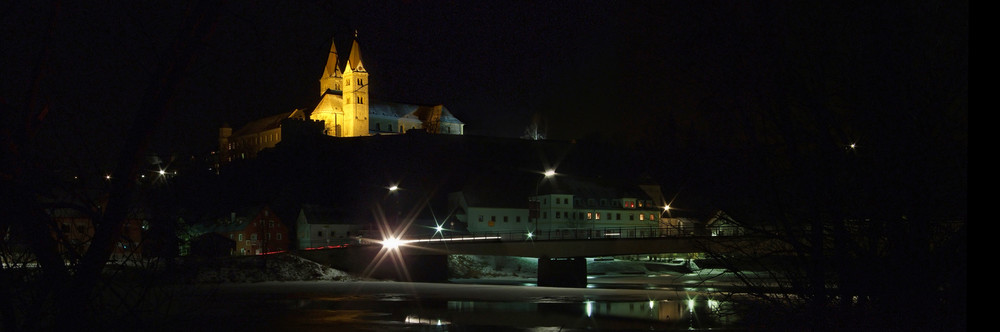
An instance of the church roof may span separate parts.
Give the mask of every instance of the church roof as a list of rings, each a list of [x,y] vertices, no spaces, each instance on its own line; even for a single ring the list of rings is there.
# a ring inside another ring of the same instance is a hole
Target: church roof
[[[369,109],[369,115],[381,117],[406,118],[410,118],[419,121],[419,113],[423,110],[441,106],[441,116],[440,120],[444,122],[455,123],[462,123],[442,105],[422,105],[393,102],[383,102],[375,100]]]
[[[384,101],[373,99],[371,105],[369,105],[369,116],[383,118],[409,118],[419,122],[420,119],[418,113],[423,110],[441,106],[441,114],[440,121],[450,123],[462,123],[459,119],[452,114],[444,105],[424,105],[404,103],[398,102]],[[342,96],[343,92],[338,90],[327,90],[326,95],[331,95]]]

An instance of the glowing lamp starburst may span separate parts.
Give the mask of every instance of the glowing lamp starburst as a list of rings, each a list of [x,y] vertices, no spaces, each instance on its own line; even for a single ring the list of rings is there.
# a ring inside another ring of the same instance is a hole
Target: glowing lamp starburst
[[[384,248],[391,249],[395,249],[399,247],[402,243],[403,242],[399,239],[395,237],[391,237],[384,239],[382,242]]]

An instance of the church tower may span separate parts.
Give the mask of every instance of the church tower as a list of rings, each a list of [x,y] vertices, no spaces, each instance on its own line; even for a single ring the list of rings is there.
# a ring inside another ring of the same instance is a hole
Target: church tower
[[[344,102],[340,93],[343,86],[343,77],[340,67],[339,58],[336,49],[335,42],[331,40],[331,46],[327,62],[320,80],[320,91],[321,99],[319,103],[309,116],[312,121],[324,121],[324,134],[331,136],[344,136],[345,132],[345,119],[343,106]]]
[[[335,42],[331,39],[331,45],[326,65],[324,68],[324,72],[320,80],[320,94],[323,95],[329,90],[337,91],[341,91],[343,76],[340,67],[338,54],[336,48]]]
[[[371,103],[368,92],[369,75],[364,67],[361,57],[359,46],[356,33],[345,69],[343,73],[343,89],[344,131],[345,136],[365,136],[369,135],[369,106]]]

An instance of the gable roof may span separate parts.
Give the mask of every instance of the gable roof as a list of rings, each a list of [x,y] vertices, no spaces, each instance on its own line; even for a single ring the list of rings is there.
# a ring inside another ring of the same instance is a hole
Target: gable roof
[[[281,122],[286,119],[290,118],[305,119],[303,112],[297,109],[292,111],[278,114],[262,118],[252,121],[232,134],[233,137],[238,137],[244,135],[262,132],[268,130],[280,128]]]
[[[303,204],[300,210],[299,217],[304,217],[307,224],[356,224],[356,218],[351,218],[351,215],[342,209],[326,206],[314,204]]]
[[[397,119],[402,118],[412,119],[419,122],[422,113],[426,113],[432,109],[440,107],[441,111],[439,121],[449,123],[453,123],[462,124],[463,122],[456,117],[443,105],[427,105],[378,100],[373,98],[369,107],[369,116],[373,118],[393,118]],[[327,90],[321,98],[321,102],[329,96],[336,96],[342,99],[343,91],[339,90]]]

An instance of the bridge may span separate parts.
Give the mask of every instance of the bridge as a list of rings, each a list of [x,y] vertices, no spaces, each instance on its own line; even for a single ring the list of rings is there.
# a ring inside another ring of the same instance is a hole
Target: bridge
[[[356,243],[312,250],[297,250],[297,255],[349,272],[399,280],[442,282],[447,280],[447,256],[455,254],[530,257],[538,258],[538,286],[586,287],[586,258],[624,255],[704,252],[721,250],[728,247],[760,243],[761,238],[746,235],[736,228],[715,230],[714,234],[698,234],[680,229],[656,227],[632,227],[627,228],[571,229],[544,231],[537,233],[517,232],[445,235],[439,232],[426,237],[410,237],[399,239],[375,239],[362,237]]]

